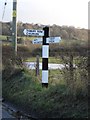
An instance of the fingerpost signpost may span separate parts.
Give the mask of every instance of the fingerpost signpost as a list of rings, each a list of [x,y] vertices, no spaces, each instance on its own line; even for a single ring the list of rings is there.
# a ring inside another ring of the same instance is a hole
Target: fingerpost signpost
[[[44,30],[40,30],[28,29],[24,29],[23,33],[25,34],[23,35],[32,36],[38,36],[43,38],[37,38],[32,41],[33,44],[42,44],[42,87],[48,87],[48,64],[49,50],[49,43],[59,43],[61,41],[61,37],[49,37],[49,26],[48,28],[47,26],[42,29]]]

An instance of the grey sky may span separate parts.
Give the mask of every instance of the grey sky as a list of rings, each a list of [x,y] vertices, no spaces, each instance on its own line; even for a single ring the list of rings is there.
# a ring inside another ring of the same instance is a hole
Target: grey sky
[[[88,28],[88,0],[17,0],[18,2],[18,21],[20,21],[30,23],[38,23],[46,25],[50,25],[55,24],[62,26],[63,25],[79,27],[84,28]],[[12,19],[12,1],[14,0],[7,0],[7,5],[6,4],[5,14],[3,20],[4,21],[11,21]],[[2,15],[4,7],[4,3],[6,0],[0,0],[0,22],[2,19]]]

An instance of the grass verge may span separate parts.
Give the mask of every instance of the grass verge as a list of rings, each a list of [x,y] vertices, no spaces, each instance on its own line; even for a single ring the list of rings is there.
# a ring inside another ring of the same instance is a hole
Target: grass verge
[[[9,79],[4,79],[3,80],[3,97],[7,100],[18,106],[29,113],[30,114],[34,114],[36,117],[41,118],[86,118],[88,115],[88,104],[87,97],[86,97],[81,94],[77,95],[79,96],[74,97],[69,93],[67,88],[65,84],[61,84],[59,83],[53,86],[54,85],[49,85],[49,87],[47,88],[42,88],[40,81],[33,75],[33,73],[25,69],[23,70],[15,70],[18,72],[16,72],[9,77]],[[5,78],[5,76],[3,77]]]

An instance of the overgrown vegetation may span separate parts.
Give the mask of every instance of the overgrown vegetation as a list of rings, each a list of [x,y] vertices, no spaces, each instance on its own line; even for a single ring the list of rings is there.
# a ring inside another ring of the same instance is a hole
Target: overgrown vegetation
[[[75,99],[68,91],[67,93],[67,89],[66,85],[60,83],[54,86],[49,86],[49,88],[42,88],[40,82],[35,77],[31,77],[31,76],[30,72],[24,71],[20,72],[17,73],[19,74],[14,74],[10,80],[6,81],[4,79],[3,84],[3,96],[8,100],[13,103],[17,105],[26,111],[30,114],[32,115],[33,114],[37,116],[37,117],[46,118],[46,117],[49,118],[49,117],[54,118],[74,118],[86,118],[88,114],[87,113],[88,109],[87,108],[87,100],[84,95],[79,94],[78,96],[79,97]]]
[[[62,70],[50,70],[49,73],[49,87],[47,88],[42,88],[41,81],[41,77],[36,77],[32,70],[28,70],[22,65],[23,61],[30,57],[35,56],[38,52],[40,55],[41,47],[42,46],[31,46],[27,47],[23,46],[18,46],[18,53],[16,57],[13,51],[13,48],[9,46],[3,46],[3,77],[3,97],[13,103],[20,107],[24,110],[28,112],[29,114],[34,115],[39,118],[84,118],[88,117],[88,87],[87,89],[88,83],[88,76],[87,53],[87,49],[86,47],[78,47],[78,49],[72,49],[75,47],[70,47],[70,46],[65,48],[65,45],[63,48],[57,45],[55,49],[55,46],[54,46],[50,48],[50,52],[54,51],[52,56],[56,56],[62,60],[66,67]],[[72,65],[73,60],[77,67],[78,68],[74,68],[71,66],[67,67],[67,65]],[[85,48],[82,50],[83,52],[81,53],[81,48]],[[73,59],[71,60],[72,57],[69,56],[73,56]]]

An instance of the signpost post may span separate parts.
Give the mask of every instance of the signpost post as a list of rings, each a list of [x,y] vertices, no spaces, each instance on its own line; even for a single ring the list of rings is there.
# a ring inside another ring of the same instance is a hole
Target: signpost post
[[[23,35],[34,36],[40,36],[44,38],[37,38],[32,41],[33,44],[42,44],[42,87],[48,87],[48,64],[49,50],[49,43],[59,43],[61,41],[61,37],[49,37],[49,27],[44,27],[43,30],[38,30],[28,29],[24,29],[23,33],[25,34]]]
[[[44,29],[43,27],[44,33],[43,39],[42,52],[42,87],[48,87],[48,64],[49,50],[49,43],[46,42],[46,40],[49,36],[49,27],[45,27]]]

